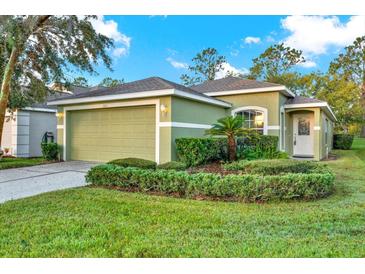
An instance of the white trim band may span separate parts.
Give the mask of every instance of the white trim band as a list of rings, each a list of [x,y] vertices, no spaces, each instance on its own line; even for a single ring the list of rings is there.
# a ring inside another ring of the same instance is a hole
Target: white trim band
[[[273,125],[271,126],[267,126],[267,129],[270,130],[280,130],[280,126],[278,125]]]
[[[64,125],[57,125],[57,129],[64,129]]]
[[[296,104],[284,105],[285,110],[286,109],[297,108],[316,107],[323,107],[327,108],[327,109],[330,113],[335,121],[337,121],[337,119],[335,115],[330,107],[327,102],[320,102],[316,103],[312,103]]]
[[[175,122],[160,122],[159,125],[159,127],[169,127],[186,128],[204,129],[209,129],[213,126],[206,124],[197,124],[193,123]]]
[[[314,126],[314,130],[317,131],[321,130],[321,127],[319,126]]]
[[[209,96],[216,96],[233,95],[251,93],[259,93],[266,92],[279,91],[290,97],[295,97],[294,93],[293,93],[284,86],[283,85],[279,86],[271,87],[259,88],[243,89],[239,90],[223,91],[209,92],[203,93]]]
[[[129,99],[146,98],[151,97],[170,96],[174,95],[179,97],[188,98],[194,100],[203,102],[228,108],[232,106],[231,104],[217,99],[182,91],[173,89],[167,89],[163,90],[147,91],[120,94],[100,96],[89,97],[58,100],[46,103],[49,105],[62,105],[73,104],[86,103],[106,101],[118,100]]]
[[[26,108],[21,108],[21,110],[26,111],[31,111],[44,112],[55,113],[58,111],[54,109],[42,108],[38,108],[28,107],[24,107]]]

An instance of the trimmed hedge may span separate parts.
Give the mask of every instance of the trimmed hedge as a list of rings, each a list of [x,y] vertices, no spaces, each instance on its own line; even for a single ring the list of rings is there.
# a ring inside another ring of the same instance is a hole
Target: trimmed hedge
[[[278,144],[279,140],[278,136],[260,135],[254,132],[250,132],[247,136],[237,138],[237,159],[262,159],[283,158],[287,158],[286,154],[284,154],[278,150]]]
[[[179,160],[185,163],[188,167],[193,166],[204,164],[211,161],[218,160],[225,160],[227,157],[227,138],[178,138],[175,140],[176,144],[176,149],[177,155]]]
[[[334,176],[329,172],[320,174],[316,173],[310,174],[289,174],[277,176],[245,175],[229,175],[225,176],[209,173],[204,173],[190,174],[184,171],[164,170],[148,170],[129,167],[125,168],[107,164],[97,166],[88,171],[86,177],[86,181],[94,185],[105,186],[115,186],[127,189],[132,189],[144,192],[161,192],[167,194],[174,194],[178,193],[181,197],[188,197],[192,198],[201,196],[224,199],[246,201],[259,201],[282,200],[301,199],[308,200],[323,197],[329,195],[333,190],[333,186]]]
[[[118,159],[108,162],[108,164],[111,164],[123,167],[136,167],[144,169],[156,169],[156,162],[148,160],[137,158],[126,158],[122,159]]]
[[[229,170],[235,170],[242,171],[246,173],[254,174],[269,175],[276,175],[286,173],[326,173],[330,172],[327,166],[311,161],[285,160],[273,159],[275,160],[260,160],[250,161],[244,160],[226,164],[224,165],[224,169]]]
[[[42,154],[45,159],[50,161],[51,160],[55,160],[58,158],[59,150],[59,145],[56,143],[48,143],[42,142],[41,145]]]
[[[349,149],[351,149],[354,138],[354,135],[348,134],[335,134],[333,137],[333,145],[335,149],[351,150]]]
[[[186,165],[183,162],[171,161],[169,162],[168,162],[161,164],[157,166],[157,169],[174,170],[184,170],[186,169]]]

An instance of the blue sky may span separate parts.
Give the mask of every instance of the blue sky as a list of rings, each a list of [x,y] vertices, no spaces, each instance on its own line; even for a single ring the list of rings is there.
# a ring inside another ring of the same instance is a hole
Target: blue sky
[[[103,77],[124,78],[127,82],[153,76],[159,76],[179,83],[180,74],[187,72],[186,67],[197,52],[208,47],[214,47],[227,58],[227,70],[245,71],[252,65],[252,59],[256,57],[272,44],[283,42],[290,46],[303,50],[304,54],[308,61],[304,66],[298,66],[296,70],[306,73],[315,70],[326,70],[330,61],[342,50],[344,46],[350,44],[356,36],[364,35],[365,17],[355,16],[215,16],[102,16],[94,24],[97,31],[115,39],[116,48],[110,52],[113,62],[113,73],[101,66],[97,68],[99,75],[95,76],[84,75],[91,84],[97,84]]]

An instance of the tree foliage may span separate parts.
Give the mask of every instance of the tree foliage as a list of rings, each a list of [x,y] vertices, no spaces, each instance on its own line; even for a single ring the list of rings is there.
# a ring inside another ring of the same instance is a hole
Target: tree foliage
[[[360,100],[361,102],[362,108],[365,108],[365,36],[363,36],[355,39],[353,43],[345,48],[345,52],[340,54],[332,63],[331,61],[329,72],[339,74],[343,77],[350,81],[352,81],[358,85],[361,89],[361,96]],[[365,138],[365,113],[361,122],[362,126],[361,132],[361,136]]]
[[[216,76],[219,71],[223,70],[223,65],[226,61],[226,58],[218,53],[218,51],[214,48],[207,48],[198,53],[192,60],[193,65],[189,66],[188,69],[192,75],[185,74],[181,75],[180,79],[185,86],[190,86],[201,83],[207,80],[215,80]]]
[[[89,85],[88,80],[84,77],[81,76],[79,77],[74,78],[74,79],[71,84],[77,86],[85,87],[89,87]]]
[[[99,86],[110,87],[114,87],[124,83],[124,79],[114,79],[110,77],[107,77],[103,79],[99,84]]]
[[[355,82],[347,80],[349,79],[342,74],[320,73],[312,73],[307,75],[303,76],[302,81],[305,87],[307,96],[317,98],[328,102],[337,118],[336,129],[339,132],[348,132],[351,127],[362,123],[365,111],[361,103],[361,89]]]
[[[53,82],[58,83],[67,82],[65,72],[76,69],[90,73],[96,73],[94,68],[100,60],[111,70],[111,59],[106,51],[113,46],[113,41],[109,38],[96,32],[91,23],[95,16],[86,16],[82,18],[75,16],[58,16],[42,15],[40,16],[0,16],[0,82],[1,86],[0,95],[0,144],[6,109],[9,105],[9,97],[16,107],[18,99],[31,97],[36,98],[44,97],[49,93],[48,85]]]
[[[301,88],[299,86],[301,74],[297,73],[292,70],[295,65],[306,62],[302,55],[302,51],[298,50],[288,47],[281,43],[269,47],[261,54],[256,58],[253,59],[253,65],[250,70],[249,78],[253,79],[266,81],[274,83],[282,84],[286,86],[291,90],[296,91]]]

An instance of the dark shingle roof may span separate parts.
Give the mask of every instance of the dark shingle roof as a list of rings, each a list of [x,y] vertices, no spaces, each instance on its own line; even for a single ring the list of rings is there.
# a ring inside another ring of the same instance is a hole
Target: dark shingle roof
[[[100,87],[95,90],[90,90],[89,92],[71,95],[64,97],[55,99],[49,101],[57,101],[63,99],[72,99],[89,97],[93,97],[109,95],[125,94],[132,93],[136,93],[145,91],[149,91],[169,89],[174,89],[182,91],[201,96],[212,99],[212,97],[203,94],[185,86],[169,81],[159,77],[151,77],[144,79],[135,81],[121,84],[115,87],[110,88],[104,87]],[[218,99],[213,98],[217,101]],[[225,101],[219,100],[223,102]]]
[[[191,88],[199,92],[204,93],[213,92],[226,91],[246,89],[260,88],[275,87],[283,85],[278,84],[247,79],[238,78],[238,77],[229,76],[221,79],[215,80],[210,80],[198,85],[192,86]]]
[[[290,98],[286,103],[287,104],[299,104],[316,103],[325,103],[325,101],[317,100],[319,99],[305,97],[301,96],[295,96],[294,98]]]
[[[65,92],[57,92],[57,91],[48,95],[46,100],[44,101],[46,102],[41,102],[35,103],[30,106],[32,108],[38,108],[53,109],[57,109],[57,106],[53,106],[47,105],[47,102],[55,100],[62,99],[68,97],[72,95],[77,95],[89,92],[90,90],[94,90],[96,88],[100,88],[98,87],[87,87],[75,86],[71,86],[70,90],[72,93],[72,94]]]

